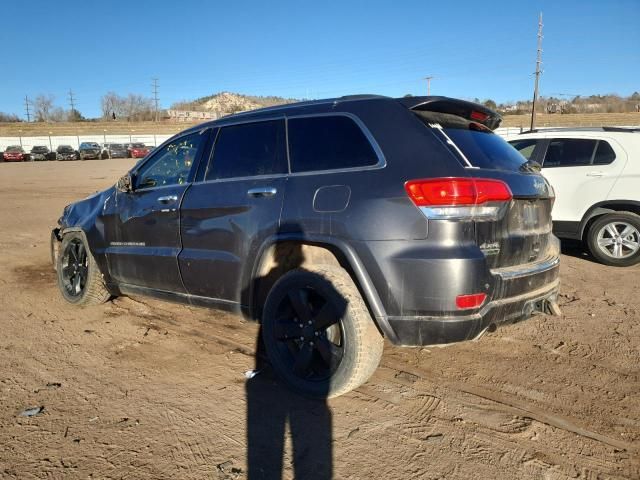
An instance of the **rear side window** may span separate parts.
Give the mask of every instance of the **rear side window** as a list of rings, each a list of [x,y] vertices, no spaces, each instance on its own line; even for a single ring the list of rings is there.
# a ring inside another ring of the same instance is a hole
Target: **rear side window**
[[[221,128],[218,134],[213,153],[212,161],[206,176],[206,180],[222,179],[263,175],[283,174],[288,172],[286,153],[285,127],[284,120],[266,121],[236,125]]]
[[[611,164],[615,160],[616,156],[611,146],[606,141],[600,140],[596,149],[593,164],[596,165],[604,165]]]
[[[532,157],[535,150],[540,141],[535,139],[524,139],[522,140],[518,140],[509,142],[522,156],[528,160]]]
[[[292,172],[302,172],[372,166],[377,164],[379,160],[371,144],[360,127],[349,117],[336,115],[298,118],[292,118],[288,120],[289,149]]]
[[[543,168],[558,167],[569,167],[590,165],[592,160],[594,150],[598,141],[587,139],[552,139],[548,145],[543,164]]]

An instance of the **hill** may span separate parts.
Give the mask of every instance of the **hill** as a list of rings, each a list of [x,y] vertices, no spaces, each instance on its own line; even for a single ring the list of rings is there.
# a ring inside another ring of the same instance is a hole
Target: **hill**
[[[171,106],[172,109],[183,110],[190,110],[215,112],[218,116],[222,116],[239,112],[278,105],[297,102],[299,99],[286,98],[274,96],[257,96],[247,95],[229,92],[221,92],[216,94],[199,98],[191,101],[183,101],[175,103]]]

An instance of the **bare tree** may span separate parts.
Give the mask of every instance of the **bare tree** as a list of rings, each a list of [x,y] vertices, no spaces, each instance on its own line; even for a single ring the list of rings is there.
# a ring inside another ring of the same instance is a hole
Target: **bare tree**
[[[129,94],[125,97],[119,95],[113,92],[109,92],[101,98],[101,104],[102,114],[104,118],[110,118],[114,112],[117,117],[124,118],[130,121],[139,120],[151,120],[153,117],[153,112],[154,106],[153,99],[136,94]]]
[[[53,104],[55,97],[50,94],[39,94],[35,99],[33,103],[34,111],[34,117],[36,121],[40,122],[49,121]]]

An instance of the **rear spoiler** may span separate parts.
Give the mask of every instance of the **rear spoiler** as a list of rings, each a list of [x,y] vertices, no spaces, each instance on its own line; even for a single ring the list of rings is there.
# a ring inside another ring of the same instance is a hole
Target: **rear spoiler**
[[[409,109],[416,111],[429,111],[441,113],[452,114],[483,125],[494,131],[500,125],[502,118],[498,113],[482,105],[472,102],[447,97],[437,96],[423,96],[421,97],[407,97],[399,98],[396,100]]]

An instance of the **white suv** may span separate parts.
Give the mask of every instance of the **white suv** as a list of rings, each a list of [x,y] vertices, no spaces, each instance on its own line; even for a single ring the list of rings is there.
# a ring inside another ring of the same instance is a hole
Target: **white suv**
[[[602,127],[598,128],[559,128],[534,131],[507,137],[508,141],[526,158],[542,165],[542,172],[556,190],[556,201],[552,210],[554,233],[561,238],[583,240],[594,257],[603,263],[616,266],[628,266],[640,262],[640,128]]]

